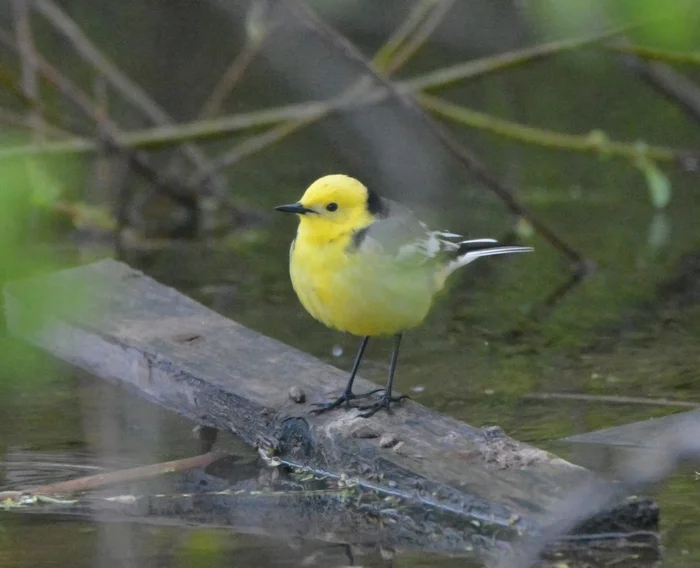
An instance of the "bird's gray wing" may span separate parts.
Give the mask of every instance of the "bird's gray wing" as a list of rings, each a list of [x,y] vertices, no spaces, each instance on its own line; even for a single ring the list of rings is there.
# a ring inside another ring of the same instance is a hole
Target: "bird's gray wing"
[[[461,235],[439,231],[430,231],[426,225],[416,218],[410,209],[399,203],[384,199],[384,206],[385,216],[354,232],[350,247],[352,251],[361,252],[365,251],[385,255],[396,261],[421,264],[441,257],[443,252],[454,251],[458,249]],[[458,239],[458,242],[452,242],[451,239]]]

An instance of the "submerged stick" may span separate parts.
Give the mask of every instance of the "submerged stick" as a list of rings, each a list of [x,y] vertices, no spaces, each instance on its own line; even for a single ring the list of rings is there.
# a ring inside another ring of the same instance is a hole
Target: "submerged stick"
[[[0,500],[17,498],[25,495],[42,496],[66,495],[98,489],[111,485],[141,481],[172,473],[181,472],[192,469],[206,467],[224,455],[219,452],[212,451],[197,456],[117,471],[87,476],[60,482],[19,490],[0,492]]]

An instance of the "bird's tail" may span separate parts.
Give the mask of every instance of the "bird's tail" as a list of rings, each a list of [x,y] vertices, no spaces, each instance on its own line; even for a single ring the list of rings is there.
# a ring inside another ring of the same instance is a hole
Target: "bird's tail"
[[[515,246],[504,246],[493,239],[476,239],[462,241],[458,243],[459,247],[455,252],[456,257],[445,265],[441,275],[442,284],[448,276],[458,269],[468,264],[481,257],[516,253],[531,252],[535,249],[531,247]]]

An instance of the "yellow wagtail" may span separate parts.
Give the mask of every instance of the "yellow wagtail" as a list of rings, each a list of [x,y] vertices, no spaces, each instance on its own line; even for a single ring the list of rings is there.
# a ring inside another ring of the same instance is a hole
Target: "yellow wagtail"
[[[394,335],[394,344],[386,387],[376,403],[355,407],[365,412],[360,416],[369,417],[384,407],[390,413],[390,404],[405,397],[392,397],[392,385],[402,333],[419,325],[428,313],[434,296],[443,286],[446,279],[452,272],[480,257],[533,251],[531,247],[503,246],[493,239],[464,240],[461,235],[444,231],[431,231],[403,205],[381,197],[355,179],[344,175],[328,175],[317,180],[307,189],[299,202],[275,207],[279,211],[299,214],[300,222],[290,250],[290,274],[294,290],[305,309],[317,320],[330,327],[363,337],[344,393],[336,400],[319,406],[314,412],[320,413],[383,390],[356,395],[352,391],[353,382],[370,336]]]

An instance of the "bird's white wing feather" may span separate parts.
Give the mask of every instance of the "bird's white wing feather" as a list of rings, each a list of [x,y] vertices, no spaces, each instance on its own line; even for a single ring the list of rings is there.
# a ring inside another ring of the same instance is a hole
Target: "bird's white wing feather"
[[[483,256],[487,256],[531,251],[531,247],[502,246],[494,239],[486,238],[466,240],[460,234],[444,230],[431,230],[406,207],[396,202],[385,200],[385,208],[387,212],[384,217],[361,229],[354,234],[351,246],[358,252],[369,251],[387,256],[387,261],[404,262],[414,264],[435,263],[442,266],[445,277],[459,268]]]

